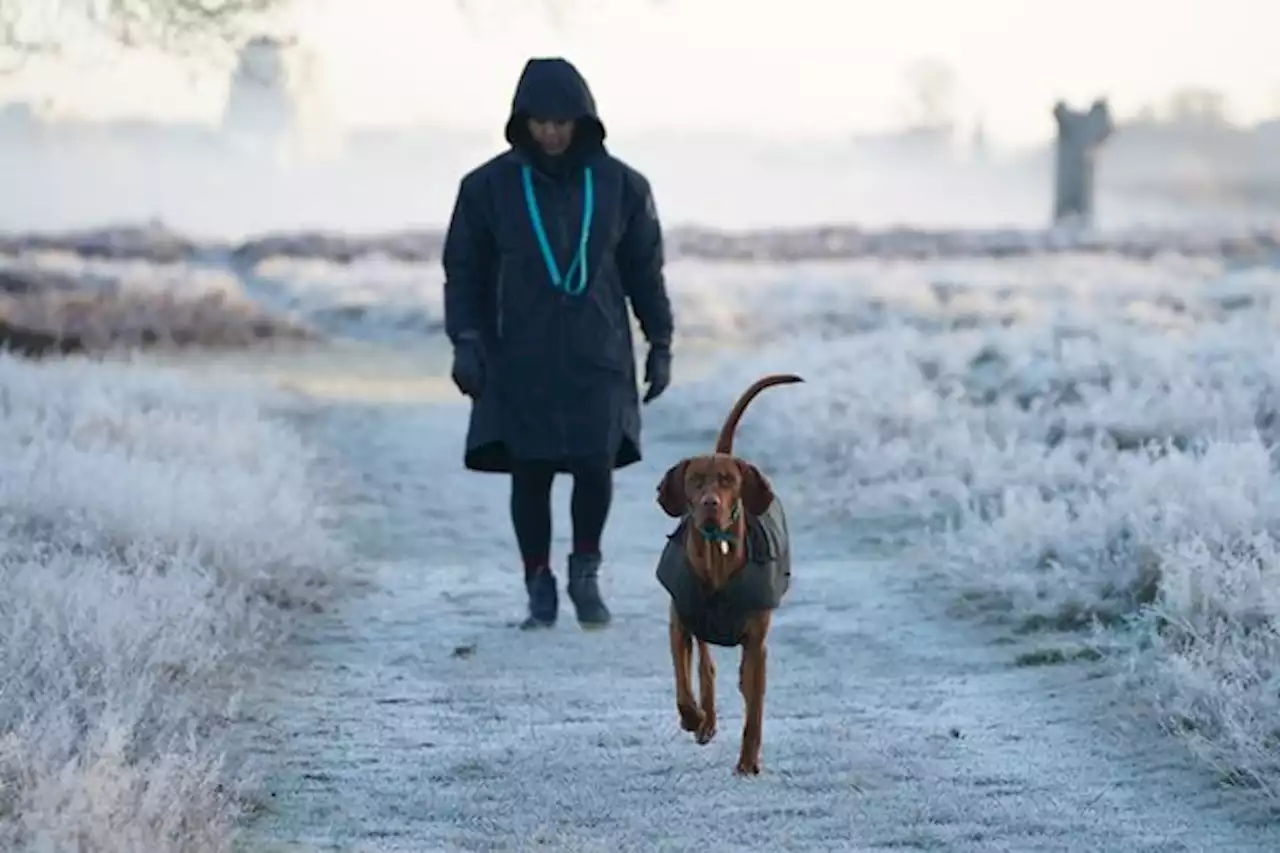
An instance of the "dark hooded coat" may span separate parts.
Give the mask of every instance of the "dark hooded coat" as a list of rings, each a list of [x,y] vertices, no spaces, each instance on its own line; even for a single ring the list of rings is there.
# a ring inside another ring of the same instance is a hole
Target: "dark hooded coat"
[[[574,66],[564,59],[532,59],[523,69],[504,134],[512,148],[466,175],[461,182],[443,250],[445,330],[455,344],[464,333],[479,333],[486,355],[485,388],[473,403],[466,444],[465,467],[476,471],[510,472],[512,459],[554,461],[564,471],[571,457],[608,456],[618,468],[640,460],[640,420],[634,347],[628,311],[629,303],[649,344],[670,346],[673,320],[664,280],[662,233],[647,179],[605,150],[605,128],[586,83]],[[554,287],[535,234],[524,196],[522,167],[531,166],[532,183],[549,242],[561,272],[569,268],[581,237],[586,167],[593,175],[594,212],[587,253],[588,285],[578,296]],[[559,157],[548,157],[530,140],[527,118],[576,121],[572,146]]]

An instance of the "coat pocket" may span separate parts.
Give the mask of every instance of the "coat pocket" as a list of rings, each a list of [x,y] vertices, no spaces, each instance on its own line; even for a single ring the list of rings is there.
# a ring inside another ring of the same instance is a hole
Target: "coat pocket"
[[[568,348],[576,361],[614,372],[625,373],[630,370],[633,356],[626,314],[626,306],[616,285],[607,275],[599,275],[582,297],[566,297],[563,307],[568,317]]]

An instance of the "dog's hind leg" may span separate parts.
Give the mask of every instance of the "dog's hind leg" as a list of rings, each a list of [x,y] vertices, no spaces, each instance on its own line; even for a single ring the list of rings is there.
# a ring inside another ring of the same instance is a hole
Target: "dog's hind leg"
[[[698,656],[698,671],[700,706],[703,718],[702,723],[695,732],[697,743],[701,745],[708,744],[714,738],[717,728],[716,697],[716,668],[709,644],[701,640],[697,640]]]

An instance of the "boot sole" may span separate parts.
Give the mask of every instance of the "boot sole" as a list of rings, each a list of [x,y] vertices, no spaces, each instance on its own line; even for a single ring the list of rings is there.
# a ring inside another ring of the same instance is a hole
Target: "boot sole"
[[[508,627],[516,628],[522,631],[535,631],[548,630],[554,628],[556,623],[555,621],[548,622],[539,620],[533,621],[526,619],[524,620],[507,622]]]
[[[584,620],[576,614],[580,614],[583,608],[573,598],[572,593],[569,593],[569,599],[573,606],[579,626],[584,630],[591,631],[600,630],[608,626],[612,620],[612,615],[610,614],[606,617],[604,621]],[[586,602],[586,609],[590,611],[600,609],[604,609],[598,599]]]

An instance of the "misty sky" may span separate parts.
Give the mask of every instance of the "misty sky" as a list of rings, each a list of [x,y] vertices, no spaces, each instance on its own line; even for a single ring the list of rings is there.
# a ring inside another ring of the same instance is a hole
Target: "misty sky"
[[[452,0],[299,0],[293,21],[300,37],[318,56],[316,105],[331,120],[345,125],[429,120],[498,133],[524,57],[562,54],[574,60],[590,80],[611,131],[721,129],[775,137],[842,137],[853,131],[886,128],[899,122],[907,105],[904,70],[915,58],[936,57],[955,67],[961,85],[957,105],[965,123],[982,114],[992,139],[1014,145],[1050,135],[1049,105],[1059,96],[1081,105],[1105,92],[1121,114],[1185,84],[1211,86],[1229,93],[1234,116],[1248,121],[1280,111],[1280,64],[1274,59],[1280,4],[1272,0],[791,0],[561,0],[573,15],[558,32],[535,9],[535,0],[473,0],[474,13],[464,17]],[[4,95],[41,99],[62,113],[188,118],[216,118],[225,92],[225,71],[198,73],[170,61],[138,57],[106,67],[35,65],[0,82]]]

